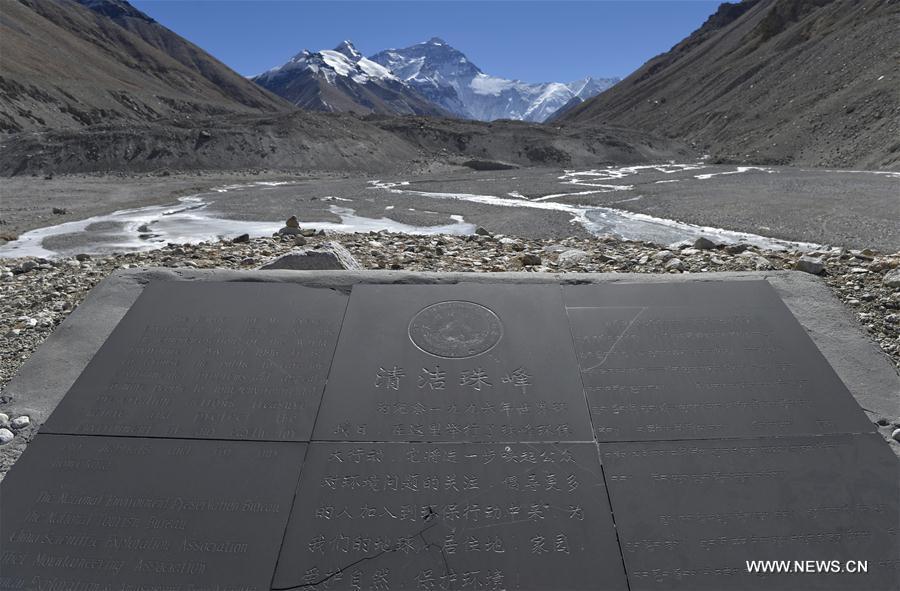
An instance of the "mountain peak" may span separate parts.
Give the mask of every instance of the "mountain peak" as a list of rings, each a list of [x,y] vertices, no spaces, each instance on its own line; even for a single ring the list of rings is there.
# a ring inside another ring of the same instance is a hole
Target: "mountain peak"
[[[543,121],[577,94],[579,98],[589,98],[612,84],[614,80],[600,80],[590,77],[571,83],[552,82],[531,84],[485,74],[462,53],[437,36],[406,48],[385,50],[374,55],[370,59],[390,70],[394,75],[433,102],[457,116],[481,120],[510,119],[522,119],[530,121]]]
[[[333,50],[342,54],[353,61],[357,61],[362,58],[362,54],[358,51],[350,40],[344,40]]]

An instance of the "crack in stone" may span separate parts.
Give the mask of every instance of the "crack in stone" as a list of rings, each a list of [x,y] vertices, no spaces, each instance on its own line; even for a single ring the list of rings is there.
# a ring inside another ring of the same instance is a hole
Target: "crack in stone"
[[[315,587],[323,584],[346,571],[363,562],[380,558],[382,556],[399,550],[399,544],[394,548],[386,549],[374,555],[363,557],[329,574],[317,581],[309,583],[280,587],[271,587],[271,591],[290,591],[300,589]],[[427,548],[435,545],[426,541],[423,534],[439,524],[436,522],[420,530],[411,538],[421,537]],[[432,513],[424,520],[427,521],[437,514]],[[449,569],[446,557],[444,557],[445,568]]]
[[[583,373],[591,371],[605,364],[608,358],[628,332],[629,332],[636,321],[647,309],[646,307],[642,307],[617,338],[610,348],[604,355],[601,361],[590,367],[582,370]]]

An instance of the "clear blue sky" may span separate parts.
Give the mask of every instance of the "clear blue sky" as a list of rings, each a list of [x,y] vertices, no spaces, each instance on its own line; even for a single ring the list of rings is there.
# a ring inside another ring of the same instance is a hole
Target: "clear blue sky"
[[[717,8],[718,0],[689,0],[549,1],[527,0],[484,1],[462,0],[439,1],[409,0],[404,1],[196,0],[130,0],[134,6],[201,47],[243,75],[254,75],[282,63],[303,49],[330,49],[344,39],[351,39],[363,54],[369,55],[386,48],[403,47],[438,36],[467,55],[471,61],[488,74],[532,82],[575,80],[587,75],[624,77],[652,57],[667,50],[695,29]]]

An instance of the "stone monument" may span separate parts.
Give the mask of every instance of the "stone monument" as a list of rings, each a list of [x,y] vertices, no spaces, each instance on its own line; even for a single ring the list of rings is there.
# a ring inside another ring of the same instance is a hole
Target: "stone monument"
[[[340,289],[267,271],[271,280],[150,281],[62,399],[0,488],[0,588],[69,590],[392,590],[890,589],[898,586],[898,463],[850,392],[767,281],[565,285],[555,282],[358,283]],[[753,573],[749,561],[790,561],[791,572]],[[830,561],[820,572],[797,572],[807,561]]]

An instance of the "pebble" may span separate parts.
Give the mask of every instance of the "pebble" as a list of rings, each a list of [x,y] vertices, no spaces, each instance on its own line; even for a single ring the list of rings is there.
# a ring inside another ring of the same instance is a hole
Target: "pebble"
[[[892,432],[892,438],[896,441],[900,442],[900,428],[896,429]]]
[[[508,237],[502,237],[499,241],[503,247],[513,251],[523,251],[524,247],[521,242],[512,238]]]
[[[4,428],[0,428],[0,445],[4,445],[10,442],[14,439],[14,434],[8,429]]]
[[[661,250],[650,256],[653,260],[665,262],[675,257],[674,253],[668,250]]]
[[[756,270],[770,270],[774,268],[769,260],[762,256],[757,256],[752,259],[754,263]]]
[[[678,258],[673,258],[668,260],[665,265],[665,269],[670,270],[683,271],[685,267],[683,262]]]
[[[246,243],[250,241],[250,237],[248,233],[244,233],[236,237],[231,241],[234,243]]]
[[[31,260],[26,260],[20,265],[11,271],[15,274],[19,274],[26,273],[38,267],[38,262]]]
[[[475,233],[476,235],[485,236],[490,236],[491,234],[488,230],[483,227],[480,226],[476,228]]]
[[[0,413],[0,428],[5,428],[9,426],[10,424],[10,420],[8,415],[4,413]]]
[[[561,244],[552,244],[542,247],[541,251],[548,254],[559,254],[569,250],[565,245]]]
[[[524,253],[519,255],[518,259],[522,266],[539,266],[542,264],[542,260],[540,256],[535,254],[528,253]]]
[[[25,415],[21,415],[11,420],[10,424],[12,428],[17,430],[22,429],[26,427],[30,424],[30,418]]]
[[[299,228],[299,222],[298,218],[294,215],[292,215],[286,220],[285,225],[286,227],[295,228]]]

